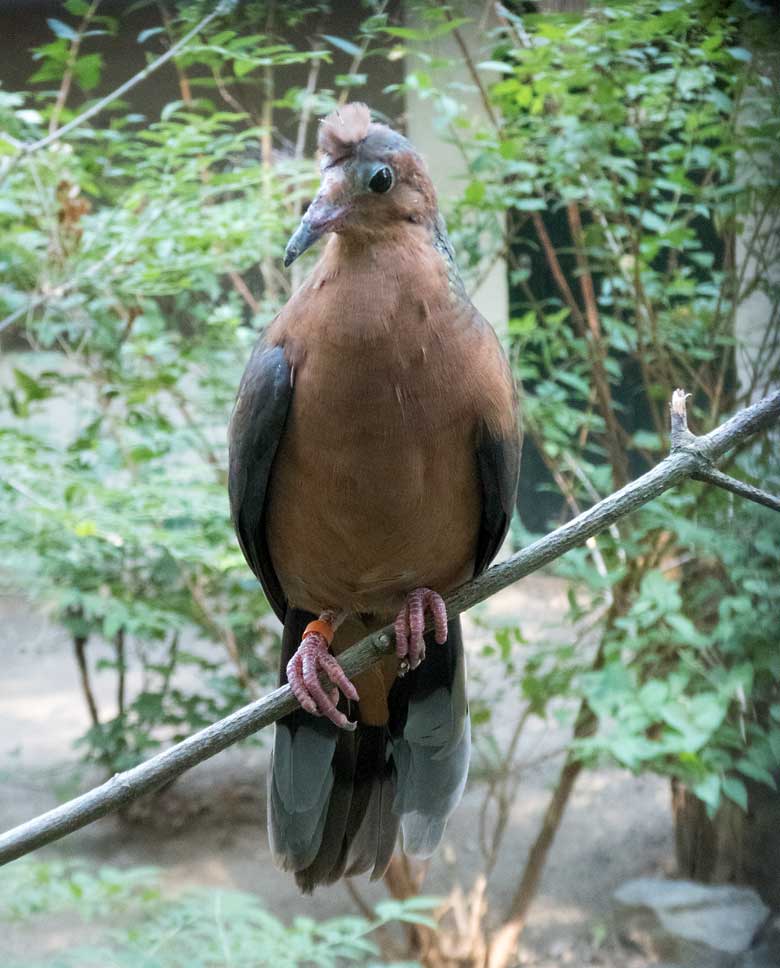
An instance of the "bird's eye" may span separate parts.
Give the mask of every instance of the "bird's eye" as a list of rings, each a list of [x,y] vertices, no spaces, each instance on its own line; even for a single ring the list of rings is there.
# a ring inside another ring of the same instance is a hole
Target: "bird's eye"
[[[375,193],[382,194],[388,192],[393,185],[394,179],[392,170],[388,166],[383,166],[376,171],[372,176],[368,184],[369,189]]]

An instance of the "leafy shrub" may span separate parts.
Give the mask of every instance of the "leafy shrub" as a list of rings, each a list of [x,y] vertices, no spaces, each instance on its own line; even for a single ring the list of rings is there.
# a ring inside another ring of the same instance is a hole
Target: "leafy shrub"
[[[298,49],[276,37],[305,20],[313,30],[324,11],[292,4],[272,22],[257,4],[219,17],[204,28],[177,62],[181,96],[164,106],[158,118],[131,111],[119,100],[61,140],[28,155],[14,155],[19,143],[39,142],[74,115],[67,94],[90,97],[123,24],[120,17],[98,15],[79,0],[69,0],[62,18],[48,21],[54,38],[34,52],[37,68],[26,94],[0,91],[0,176],[4,179],[0,229],[3,239],[0,331],[12,325],[17,349],[0,413],[0,515],[3,519],[3,581],[42,603],[71,634],[93,725],[83,739],[88,756],[112,771],[132,765],[163,743],[186,735],[240,706],[275,677],[278,640],[263,594],[241,557],[228,519],[225,428],[243,364],[258,333],[290,292],[279,268],[280,254],[316,181],[314,167],[305,156],[311,120],[334,105],[339,89],[268,88],[290,65],[308,65],[313,75],[347,42],[332,36],[315,49]],[[203,13],[197,4],[182,4],[175,18],[140,34],[139,45],[157,46],[189,31]],[[277,150],[271,139],[279,106],[303,112],[293,150]],[[95,669],[113,671],[116,710],[99,709],[90,680]],[[360,31],[366,49],[387,18],[367,16]],[[263,116],[240,106],[248,91],[265,95]]]
[[[587,506],[664,456],[668,401],[676,385],[691,389],[692,426],[703,433],[780,381],[780,295],[774,270],[780,239],[780,92],[761,43],[762,21],[738,5],[727,9],[696,0],[662,4],[641,2],[595,4],[584,14],[505,16],[486,66],[497,79],[486,90],[499,124],[461,136],[471,175],[454,220],[461,243],[476,257],[488,235],[509,260],[513,312],[508,331],[516,371],[524,386],[525,477],[519,503],[520,518],[534,529]],[[607,754],[622,766],[671,774],[690,782],[713,810],[722,792],[745,805],[739,772],[773,786],[780,766],[780,733],[767,708],[776,708],[777,598],[776,514],[741,505],[719,491],[690,487],[658,499],[558,563],[557,571],[571,580],[569,624],[584,623],[599,642],[595,655],[541,645],[515,670],[514,681],[534,712],[545,714],[547,701],[567,694],[584,702],[579,754]],[[764,442],[736,461],[737,474],[771,488],[779,478],[771,443]],[[761,306],[752,316],[760,349],[742,343],[743,306]]]
[[[87,945],[71,946],[38,962],[25,960],[22,968],[78,968],[111,965],[133,968],[255,968],[261,964],[290,968],[301,965],[331,966],[376,964],[378,950],[369,935],[394,922],[436,927],[428,912],[440,902],[434,898],[413,898],[405,902],[388,900],[377,905],[373,919],[362,917],[341,917],[318,922],[309,918],[297,918],[287,927],[264,909],[255,895],[215,889],[188,890],[173,898],[165,896],[156,871],[146,868],[123,870],[104,868],[96,872],[79,863],[21,861],[9,867],[10,876],[1,881],[3,919],[35,923],[35,918],[48,913],[71,911],[100,928],[101,940]],[[21,968],[22,964],[5,962],[7,968]]]

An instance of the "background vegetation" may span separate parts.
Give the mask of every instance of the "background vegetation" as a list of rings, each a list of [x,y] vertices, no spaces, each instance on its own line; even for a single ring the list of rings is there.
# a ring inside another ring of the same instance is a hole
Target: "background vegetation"
[[[59,139],[56,131],[92,102],[123,20],[84,0],[67,0],[23,92],[1,90],[0,327],[12,347],[0,420],[0,507],[5,581],[44,605],[69,630],[92,721],[83,754],[112,773],[228,712],[274,681],[278,636],[265,603],[232,538],[225,494],[224,427],[248,348],[299,280],[280,271],[280,253],[317,181],[311,154],[314,120],[337,103],[362,94],[375,68],[405,59],[407,73],[385,91],[400,116],[405,97],[434,98],[443,131],[463,157],[463,192],[447,215],[460,264],[472,286],[498,255],[507,261],[512,295],[510,320],[498,320],[523,387],[528,448],[516,541],[581,509],[656,462],[665,451],[666,400],[675,385],[690,389],[695,429],[703,431],[778,381],[780,319],[778,283],[780,108],[776,56],[761,48],[767,22],[749,8],[691,0],[598,4],[583,15],[520,14],[503,7],[482,49],[463,40],[471,11],[436,4],[408,5],[405,20],[385,4],[369,5],[354,37],[329,35],[326,5],[248,3],[210,19],[176,60],[179,95],[154,116],[136,113],[121,98]],[[562,812],[581,769],[606,760],[672,777],[680,796],[703,804],[712,820],[725,799],[744,811],[760,786],[775,792],[780,769],[779,524],[770,511],[742,506],[720,492],[692,486],[664,497],[565,559],[558,570],[571,583],[566,645],[526,640],[518,625],[501,630],[484,653],[504,674],[475,682],[476,757],[472,779],[484,789],[481,872],[456,903],[473,914],[465,937],[454,897],[439,907],[440,931],[423,922],[409,933],[403,955],[432,964],[508,964]],[[512,837],[508,814],[518,788],[517,744],[530,718],[568,715],[574,737],[543,826],[507,911],[484,904],[497,858]],[[159,4],[160,23],[137,36],[150,60],[202,21],[211,6]],[[469,116],[430,43],[452,34],[479,84],[485,117]],[[768,440],[736,456],[737,475],[779,490],[777,444]],[[387,886],[397,898],[424,891],[421,871],[398,858]],[[96,668],[114,670],[116,706],[99,710],[90,682]],[[363,938],[369,922],[295,928],[307,937]],[[491,715],[503,697],[514,696],[515,721],[507,739]],[[231,899],[249,926],[265,923],[249,899]],[[752,350],[737,340],[749,300]],[[335,60],[349,67],[323,86],[321,70]],[[163,908],[151,927],[183,913]]]

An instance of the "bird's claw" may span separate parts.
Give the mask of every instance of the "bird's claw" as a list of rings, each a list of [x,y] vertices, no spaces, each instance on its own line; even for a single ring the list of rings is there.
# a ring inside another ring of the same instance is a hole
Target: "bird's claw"
[[[348,699],[358,701],[359,697],[355,687],[346,675],[335,657],[330,653],[327,641],[321,633],[313,631],[304,636],[300,645],[286,667],[287,679],[293,693],[303,709],[315,716],[324,716],[340,728],[353,731],[357,724],[350,721],[336,706],[339,688]],[[321,683],[320,677],[323,672],[334,687],[327,691]]]
[[[439,644],[444,644],[448,638],[446,606],[441,596],[428,588],[417,588],[409,594],[404,606],[398,614],[394,624],[397,654],[401,662],[402,676],[409,669],[415,669],[425,657],[424,629],[425,625],[425,612],[429,611],[434,618],[435,641]]]

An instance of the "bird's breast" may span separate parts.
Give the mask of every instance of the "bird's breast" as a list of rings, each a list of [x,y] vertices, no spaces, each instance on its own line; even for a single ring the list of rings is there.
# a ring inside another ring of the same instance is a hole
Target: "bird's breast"
[[[452,359],[458,349],[421,335],[400,345],[391,333],[386,340],[352,346],[313,339],[295,371],[292,407],[272,472],[267,519],[268,548],[283,587],[291,603],[317,611],[328,606],[389,616],[399,607],[406,592],[424,584],[446,591],[472,574],[480,511],[480,498],[475,459],[475,419],[462,388],[469,380],[457,376],[465,361]]]

